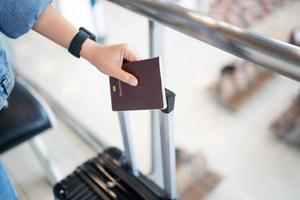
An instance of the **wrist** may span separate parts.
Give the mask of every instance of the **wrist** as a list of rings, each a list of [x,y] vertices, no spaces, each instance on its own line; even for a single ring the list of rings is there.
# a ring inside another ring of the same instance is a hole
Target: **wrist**
[[[80,56],[84,58],[89,61],[90,61],[93,56],[92,57],[95,48],[98,44],[92,40],[91,39],[87,39],[82,45],[80,52]]]

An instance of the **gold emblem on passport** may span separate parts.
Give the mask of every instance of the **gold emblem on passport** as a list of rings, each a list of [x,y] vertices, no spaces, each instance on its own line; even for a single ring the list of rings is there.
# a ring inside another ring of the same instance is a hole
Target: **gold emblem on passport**
[[[114,93],[115,91],[116,93],[116,86],[114,84],[112,88]]]
[[[119,90],[118,94],[119,92],[119,96],[123,96],[122,89],[121,81],[118,81],[118,85],[119,87],[118,92]],[[112,91],[115,92],[117,92],[117,86],[115,85],[112,86]]]
[[[118,80],[119,92],[119,96],[123,96],[122,85],[120,80]]]

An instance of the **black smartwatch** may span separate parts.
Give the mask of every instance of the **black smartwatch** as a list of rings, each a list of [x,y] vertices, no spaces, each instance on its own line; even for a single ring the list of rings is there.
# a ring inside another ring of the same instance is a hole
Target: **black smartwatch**
[[[82,45],[88,38],[94,41],[96,40],[96,39],[95,35],[86,29],[82,27],[80,27],[79,31],[74,37],[71,42],[69,47],[68,50],[71,54],[78,58],[80,58],[80,52]]]

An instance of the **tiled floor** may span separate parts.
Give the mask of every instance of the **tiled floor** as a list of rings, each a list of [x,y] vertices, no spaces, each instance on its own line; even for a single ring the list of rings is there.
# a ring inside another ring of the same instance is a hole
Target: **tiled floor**
[[[219,68],[223,63],[232,60],[233,56],[179,33],[166,28],[164,38],[164,64],[167,77],[167,86],[175,91],[177,95],[175,118],[176,144],[192,151],[201,150],[205,153],[210,167],[224,177],[223,183],[207,198],[211,200],[241,200],[246,199],[265,200],[300,199],[299,191],[300,179],[300,152],[277,141],[270,135],[268,127],[270,123],[284,108],[299,89],[299,84],[291,80],[278,76],[257,95],[250,100],[239,112],[229,113],[223,110],[212,101],[206,90],[207,86],[215,79]],[[57,99],[67,110],[109,144],[122,147],[121,137],[115,113],[111,112],[108,79],[99,73],[85,61],[76,59],[68,55],[66,51],[34,33],[30,33],[16,41],[11,42],[14,48],[14,62],[20,72],[38,83]],[[21,199],[32,200],[53,199],[51,189],[45,180],[42,172],[29,147],[25,144],[5,154],[3,159],[18,189]],[[148,54],[147,23],[146,19],[109,3],[105,2],[105,16],[107,23],[109,43],[125,42],[133,44],[139,53],[146,58]],[[56,131],[47,133],[44,137],[51,154],[64,174],[70,172],[75,166],[94,154],[92,150],[75,137],[70,130],[60,122]],[[287,40],[287,34],[292,27],[299,24],[300,12],[300,2],[298,1],[277,11],[253,28],[260,32],[282,40]],[[132,112],[132,123],[134,123],[134,143],[137,148],[137,157],[140,168],[147,172],[149,168],[149,116],[147,112]],[[79,0],[73,3],[78,4]]]

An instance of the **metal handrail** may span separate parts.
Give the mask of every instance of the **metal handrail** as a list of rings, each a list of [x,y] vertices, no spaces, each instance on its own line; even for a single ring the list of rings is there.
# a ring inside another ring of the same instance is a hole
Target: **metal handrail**
[[[237,56],[271,70],[298,81],[300,81],[300,48],[281,41],[270,38],[258,33],[235,26],[182,7],[169,1],[157,0],[107,0],[130,10],[140,14],[150,19],[163,24],[171,28],[190,36]]]

